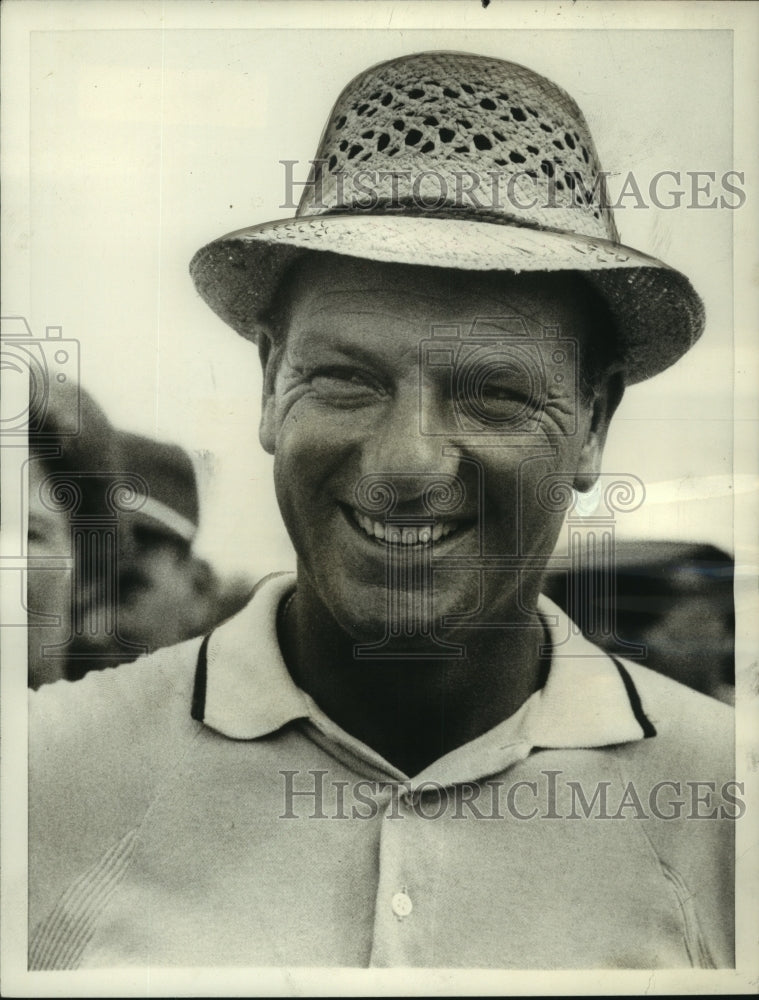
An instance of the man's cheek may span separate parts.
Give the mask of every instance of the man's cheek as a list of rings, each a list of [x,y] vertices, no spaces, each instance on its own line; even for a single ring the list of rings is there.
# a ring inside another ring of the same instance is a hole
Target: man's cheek
[[[275,396],[274,411],[277,426],[279,430],[289,421],[298,420],[299,412],[303,407],[304,402],[308,402],[310,391],[307,384],[294,386],[285,392],[277,392]]]
[[[327,449],[328,437],[317,415],[310,411],[309,407],[296,403],[278,417],[278,451],[282,452],[282,460],[292,464],[297,464],[306,472],[313,464],[313,456]]]
[[[354,411],[336,409],[327,405],[313,393],[309,392],[281,411],[278,420],[280,445],[292,452],[301,454],[309,466],[315,466],[319,463],[323,463],[322,471],[345,462],[348,456],[361,447],[362,442],[371,435],[372,429],[361,414]]]

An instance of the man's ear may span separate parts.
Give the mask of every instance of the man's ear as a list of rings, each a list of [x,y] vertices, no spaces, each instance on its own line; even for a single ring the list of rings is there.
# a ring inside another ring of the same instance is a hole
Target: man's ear
[[[259,328],[258,346],[263,378],[261,418],[259,428],[259,439],[262,446],[267,453],[274,454],[276,437],[275,387],[276,371],[279,352],[270,329],[262,324]]]
[[[601,465],[609,424],[624,394],[624,384],[622,372],[616,371],[607,375],[595,393],[592,402],[591,418],[580,455],[573,484],[574,488],[581,492],[588,492],[594,487],[601,470]]]

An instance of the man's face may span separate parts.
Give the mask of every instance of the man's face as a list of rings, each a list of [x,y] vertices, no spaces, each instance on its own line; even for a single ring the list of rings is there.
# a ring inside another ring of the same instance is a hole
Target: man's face
[[[508,609],[538,589],[543,563],[554,547],[564,514],[546,499],[547,475],[565,472],[566,482],[587,489],[599,465],[607,418],[579,399],[577,362],[590,320],[569,278],[479,275],[314,255],[294,281],[285,346],[269,354],[260,440],[275,457],[275,485],[282,514],[298,556],[299,586],[307,586],[329,615],[355,640],[381,639],[388,620],[388,590],[420,616],[418,593],[426,565],[432,568],[432,617],[474,615],[482,623],[508,620]],[[482,570],[490,557],[502,557],[499,569]]]

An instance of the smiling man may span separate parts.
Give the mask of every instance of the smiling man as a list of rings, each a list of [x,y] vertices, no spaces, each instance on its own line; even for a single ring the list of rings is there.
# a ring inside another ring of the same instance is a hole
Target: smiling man
[[[597,371],[579,393],[575,352],[567,353],[544,392],[535,384],[557,350],[557,340],[542,340],[545,329],[563,331],[562,344],[578,348],[586,370],[598,362],[594,344],[610,320],[591,290],[578,276],[463,275],[459,272],[370,262],[328,254],[305,259],[283,284],[289,306],[287,327],[263,342],[266,387],[260,441],[275,457],[275,482],[281,511],[298,555],[298,592],[283,612],[281,636],[291,674],[330,716],[410,774],[509,717],[538,686],[539,648],[545,641],[534,614],[545,562],[553,551],[564,514],[541,503],[536,490],[549,474],[573,470],[567,481],[585,490],[598,472],[608,420],[621,395],[620,375]],[[389,627],[389,607],[398,602],[408,607],[404,642],[385,647],[386,665],[358,670],[354,644],[380,643]],[[483,555],[530,558],[519,571],[484,573],[456,561]],[[436,516],[429,509],[428,492],[436,483],[448,488],[457,502]],[[394,496],[387,520],[366,504],[366,485]],[[460,355],[448,365],[431,363],[430,352],[439,343]],[[465,331],[458,344],[429,338],[434,329]],[[458,394],[451,377],[468,363]],[[479,403],[479,421],[465,417]],[[407,654],[418,660],[411,676]],[[387,576],[394,562],[403,575]]]
[[[598,480],[607,429],[625,387],[673,364],[701,334],[704,310],[685,276],[619,242],[587,125],[568,94],[521,66],[471,55],[433,51],[372,67],[347,86],[331,114],[298,216],[225,236],[200,250],[190,266],[199,292],[235,330],[258,343],[264,371],[260,443],[273,455],[277,500],[298,557],[297,572],[263,580],[245,609],[211,634],[126,667],[36,695],[32,710],[30,834],[30,965],[36,969],[144,965],[472,966],[509,968],[708,967],[732,965],[732,825],[743,809],[732,775],[731,716],[724,706],[636,665],[609,656],[576,634],[565,616],[541,595],[542,577],[567,512]],[[495,177],[485,204],[472,183]]]

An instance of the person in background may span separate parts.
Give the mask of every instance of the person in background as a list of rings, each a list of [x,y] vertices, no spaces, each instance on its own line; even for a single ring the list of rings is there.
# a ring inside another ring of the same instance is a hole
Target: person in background
[[[732,705],[734,698],[734,653],[733,560],[725,551],[707,543],[637,540],[616,542],[613,585],[611,596],[602,578],[603,570],[573,569],[571,579],[557,568],[547,572],[545,593],[576,620],[584,635],[608,651],[631,658],[694,689]],[[643,653],[634,653],[620,646],[620,641],[645,646]],[[597,627],[600,621],[613,622],[613,629],[607,633]],[[569,594],[582,595],[584,600],[572,602]],[[607,618],[609,599],[613,602],[613,615]]]
[[[196,477],[190,456],[181,447],[123,431],[119,436],[123,467],[143,481],[144,499],[139,509],[124,518],[120,555],[119,627],[121,635],[130,641],[146,645],[150,652],[201,634],[212,623],[219,586],[217,578],[208,562],[194,555],[193,542],[199,527],[200,509]]]
[[[195,555],[191,546],[199,526],[199,497],[191,458],[181,447],[113,428],[101,407],[81,386],[72,383],[65,387],[55,386],[44,414],[30,433],[28,554],[30,559],[28,578],[28,685],[33,688],[61,679],[78,680],[89,672],[130,662],[139,656],[198,635],[229,617],[245,603],[250,589],[242,581],[222,582],[207,561]],[[113,487],[129,482],[137,485],[135,502],[119,508]]]
[[[100,588],[98,577],[103,564],[95,562],[93,574],[82,574],[81,552],[72,545],[72,518],[101,517],[106,511],[106,496],[103,485],[117,465],[114,430],[103,410],[81,386],[73,382],[59,383],[51,380],[46,403],[29,428],[27,555],[29,560],[27,576],[28,648],[28,686],[35,688],[67,676],[75,642],[76,625]]]
[[[193,544],[200,522],[199,494],[193,463],[188,453],[180,446],[126,431],[116,432],[119,471],[135,483],[138,495],[133,507],[119,514],[116,631],[105,643],[90,640],[80,644],[67,670],[69,679],[78,679],[89,671],[128,662],[143,654],[193,638],[214,627],[243,605],[250,589],[223,584],[209,563],[195,554]]]

